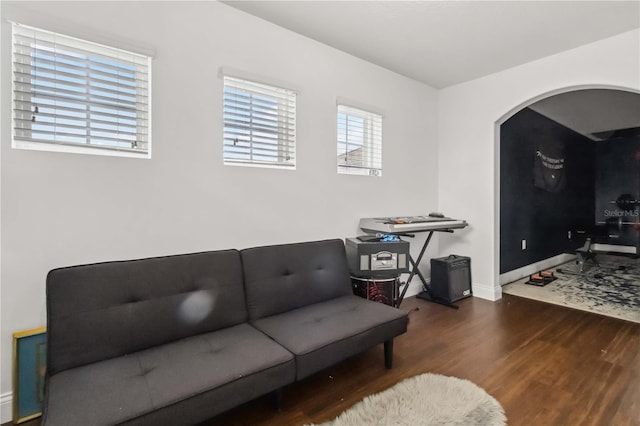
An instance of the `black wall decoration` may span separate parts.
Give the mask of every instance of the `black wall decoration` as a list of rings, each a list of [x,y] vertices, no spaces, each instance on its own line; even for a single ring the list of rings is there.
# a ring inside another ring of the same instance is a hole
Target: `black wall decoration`
[[[566,181],[564,177],[564,164],[565,160],[564,155],[564,141],[556,138],[548,132],[541,131],[539,127],[534,134],[536,138],[536,146],[534,166],[534,186],[550,192],[558,192],[564,189]]]

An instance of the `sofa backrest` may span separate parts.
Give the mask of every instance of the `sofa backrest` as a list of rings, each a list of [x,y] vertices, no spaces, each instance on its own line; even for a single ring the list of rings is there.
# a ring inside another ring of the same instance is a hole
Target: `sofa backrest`
[[[241,251],[248,311],[250,320],[254,320],[352,293],[349,271],[347,264],[344,244],[341,239],[249,248]]]
[[[225,250],[125,261],[109,262],[61,268],[50,271],[47,277],[47,322],[48,342],[47,373],[52,374],[74,367],[122,355],[186,337],[238,324],[247,320],[240,256],[238,250]]]

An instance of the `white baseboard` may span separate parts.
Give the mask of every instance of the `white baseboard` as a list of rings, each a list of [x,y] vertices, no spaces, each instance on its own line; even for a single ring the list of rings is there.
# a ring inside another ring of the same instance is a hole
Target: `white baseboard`
[[[546,269],[574,260],[576,256],[569,254],[561,254],[517,269],[500,275],[500,285],[504,285],[540,271]]]
[[[418,294],[423,291],[423,286],[418,277],[417,279],[413,279],[409,286],[409,287],[406,292],[404,297],[406,298],[417,295]],[[401,287],[400,291],[402,292],[403,289]]]
[[[495,301],[501,299],[502,295],[501,287],[490,287],[479,285],[474,283],[472,284],[473,296],[492,301]],[[417,295],[423,291],[423,285],[419,279],[414,279],[411,284],[405,295],[405,298]]]
[[[596,251],[614,252],[619,253],[634,254],[638,254],[638,248],[634,246],[627,246],[611,244],[594,243],[591,246],[592,249]]]
[[[12,394],[13,393],[10,392],[0,395],[0,423],[5,423],[13,421],[12,409],[13,411],[12,404]]]
[[[502,292],[501,287],[488,286],[484,286],[479,284],[474,283],[472,284],[473,296],[476,297],[492,301],[496,301],[502,298]]]

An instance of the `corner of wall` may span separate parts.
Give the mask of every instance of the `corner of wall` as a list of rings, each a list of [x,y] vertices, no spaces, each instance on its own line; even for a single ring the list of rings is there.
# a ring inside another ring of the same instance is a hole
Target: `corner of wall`
[[[423,289],[422,284],[418,278],[411,283],[410,282],[409,287],[406,292],[404,297],[406,298],[417,295],[418,294],[423,291]],[[402,287],[399,291],[403,291]]]
[[[502,299],[502,290],[500,286],[495,287],[482,285],[474,283],[472,285],[473,296],[483,299],[491,301],[496,301]]]

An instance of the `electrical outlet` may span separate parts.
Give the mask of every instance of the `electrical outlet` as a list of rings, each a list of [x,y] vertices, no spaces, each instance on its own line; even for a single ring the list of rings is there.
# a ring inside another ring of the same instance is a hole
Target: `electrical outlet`
[[[571,239],[572,237],[572,232],[570,231],[568,231],[568,239]]]
[[[521,242],[521,248],[522,250],[526,250],[527,244],[526,238],[525,240],[524,238]]]

